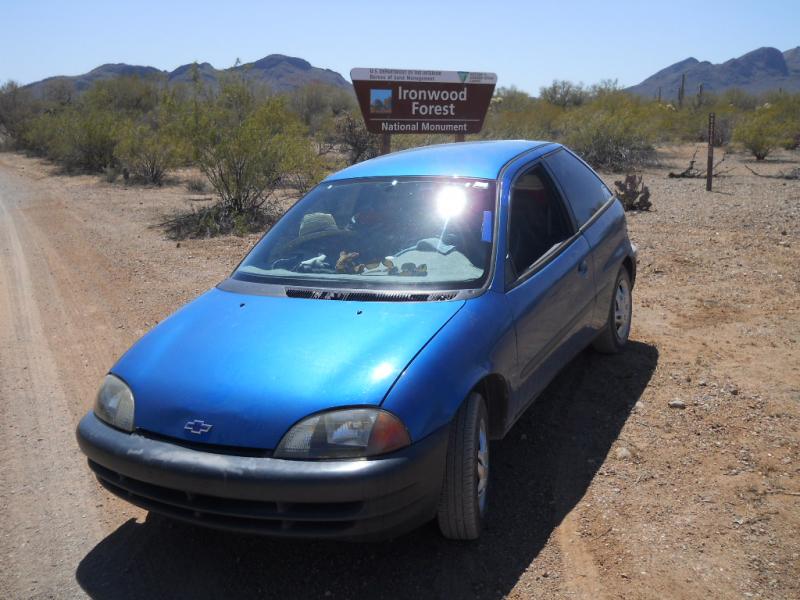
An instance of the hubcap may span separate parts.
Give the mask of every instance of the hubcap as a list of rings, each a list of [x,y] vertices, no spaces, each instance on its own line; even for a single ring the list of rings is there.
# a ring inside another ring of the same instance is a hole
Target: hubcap
[[[477,487],[479,506],[482,513],[485,510],[489,477],[489,447],[485,421],[481,418],[479,430],[477,453]]]
[[[624,342],[627,338],[630,330],[631,318],[631,297],[629,285],[626,279],[621,279],[618,284],[615,295],[614,306],[614,325],[618,340]]]

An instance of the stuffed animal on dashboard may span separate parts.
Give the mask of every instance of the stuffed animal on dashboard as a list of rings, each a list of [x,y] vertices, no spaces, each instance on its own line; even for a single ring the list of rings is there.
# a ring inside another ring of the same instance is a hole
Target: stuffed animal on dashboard
[[[399,274],[402,276],[423,276],[427,275],[427,265],[425,264],[415,265],[417,264],[409,262],[401,264],[401,270]]]
[[[351,274],[363,272],[364,265],[356,265],[355,259],[359,257],[359,252],[348,252],[343,250],[340,253],[339,259],[337,260],[335,268],[338,273],[344,273]]]

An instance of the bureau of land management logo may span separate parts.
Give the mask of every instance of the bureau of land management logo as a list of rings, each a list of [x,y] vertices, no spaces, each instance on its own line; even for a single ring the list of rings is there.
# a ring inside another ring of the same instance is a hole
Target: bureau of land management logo
[[[381,114],[387,114],[392,112],[392,89],[370,89],[370,113]]]

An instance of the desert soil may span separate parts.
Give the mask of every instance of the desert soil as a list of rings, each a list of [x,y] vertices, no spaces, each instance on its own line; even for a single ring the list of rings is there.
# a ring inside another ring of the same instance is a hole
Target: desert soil
[[[77,421],[89,409],[101,377],[125,349],[161,319],[226,276],[257,238],[253,236],[174,242],[156,225],[169,213],[202,203],[179,180],[162,188],[123,187],[92,176],[64,176],[45,163],[14,154],[0,156],[0,598],[326,597],[576,598],[800,598],[800,182],[756,177],[744,165],[770,175],[800,166],[800,154],[784,152],[759,165],[738,154],[725,159],[731,170],[707,193],[701,180],[667,179],[667,172],[685,169],[693,147],[662,148],[661,166],[644,171],[655,208],[629,217],[629,230],[640,251],[631,346],[612,358],[587,351],[573,361],[503,441],[493,444],[493,510],[484,537],[477,543],[447,543],[432,524],[392,542],[377,544],[300,543],[224,534],[170,522],[134,508],[106,493],[92,478],[73,437]]]

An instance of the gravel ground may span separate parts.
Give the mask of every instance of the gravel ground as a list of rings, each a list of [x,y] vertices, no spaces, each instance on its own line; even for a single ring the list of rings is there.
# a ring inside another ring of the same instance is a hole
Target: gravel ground
[[[800,275],[800,182],[756,177],[745,166],[770,175],[800,166],[800,154],[784,152],[761,164],[730,154],[711,194],[704,191],[704,181],[666,178],[687,166],[693,146],[661,148],[661,166],[643,172],[655,207],[649,212],[629,215],[629,229],[640,250],[632,342],[626,353],[611,358],[586,351],[571,363],[502,442],[493,444],[493,509],[485,535],[478,543],[446,543],[432,525],[387,544],[299,543],[230,535],[172,523],[129,506],[104,492],[90,476],[72,436],[73,427],[89,407],[102,374],[133,341],[182,304],[224,278],[258,237],[168,241],[157,225],[168,213],[204,203],[184,189],[188,171],[163,188],[127,188],[88,176],[62,176],[45,163],[14,154],[0,154],[0,530],[0,597],[248,597],[395,598],[399,597],[558,598],[800,598]]]

